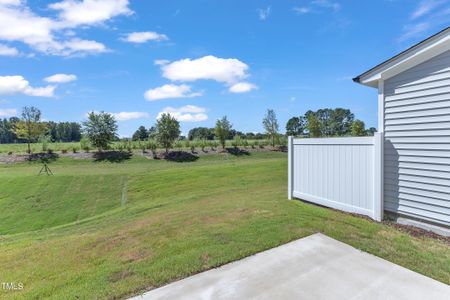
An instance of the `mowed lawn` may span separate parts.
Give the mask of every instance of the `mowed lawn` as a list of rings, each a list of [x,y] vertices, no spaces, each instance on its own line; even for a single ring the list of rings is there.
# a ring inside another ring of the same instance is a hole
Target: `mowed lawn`
[[[450,283],[450,249],[448,243],[425,237],[413,237],[391,226],[298,201],[287,201],[287,159],[285,153],[267,152],[238,157],[227,155],[204,156],[195,162],[181,163],[149,160],[138,156],[121,163],[96,162],[63,158],[49,165],[56,176],[36,176],[41,166],[35,162],[0,166],[0,282],[22,282],[24,287],[23,291],[7,291],[0,289],[0,298],[13,299],[122,299],[188,276],[253,254],[314,233],[320,232],[358,248],[448,284]]]

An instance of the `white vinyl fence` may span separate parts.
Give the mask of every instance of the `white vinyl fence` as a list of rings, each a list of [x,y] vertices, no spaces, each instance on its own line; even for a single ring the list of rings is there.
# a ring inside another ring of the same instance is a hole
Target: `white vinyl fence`
[[[381,220],[383,212],[383,189],[382,170],[383,166],[382,159],[383,152],[382,141],[382,133],[376,133],[374,137],[317,138],[305,138],[299,139],[289,138],[288,169],[289,180],[288,187],[288,193],[289,199],[296,198],[333,208],[355,213],[366,215],[376,220]]]

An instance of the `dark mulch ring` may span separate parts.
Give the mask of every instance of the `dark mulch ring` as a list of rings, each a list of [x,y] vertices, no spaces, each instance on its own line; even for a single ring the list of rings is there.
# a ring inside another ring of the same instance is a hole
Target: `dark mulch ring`
[[[241,148],[234,147],[232,148],[226,148],[226,152],[232,155],[239,156],[246,155],[250,155],[249,151],[246,150]]]
[[[131,158],[132,154],[131,152],[121,151],[106,151],[104,152],[95,152],[93,155],[94,161],[98,162],[103,161],[113,162],[117,163],[122,162]]]
[[[199,157],[189,152],[181,151],[174,151],[167,153],[163,153],[161,156],[161,158],[169,161],[180,162],[191,162],[196,161]]]
[[[28,156],[26,160],[31,161],[45,161],[49,162],[54,161],[59,158],[59,155],[55,153],[33,153]]]
[[[397,229],[410,235],[416,237],[427,237],[445,242],[450,246],[450,237],[443,236],[431,231],[409,225],[400,224],[394,221],[383,221],[383,223],[396,228]]]

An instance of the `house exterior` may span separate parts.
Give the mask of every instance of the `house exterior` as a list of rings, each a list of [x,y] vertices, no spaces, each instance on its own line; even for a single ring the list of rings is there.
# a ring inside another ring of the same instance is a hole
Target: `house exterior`
[[[354,79],[355,82],[378,89],[378,128],[384,137],[382,181],[382,201],[385,211],[423,222],[450,228],[450,26],[440,32],[360,75]]]

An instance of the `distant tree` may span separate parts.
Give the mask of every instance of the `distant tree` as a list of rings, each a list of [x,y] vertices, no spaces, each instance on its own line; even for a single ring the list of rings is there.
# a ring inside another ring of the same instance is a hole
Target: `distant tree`
[[[321,132],[320,123],[315,114],[310,114],[309,113],[307,121],[308,120],[307,128],[309,133],[309,137],[315,138],[316,137],[320,137],[322,136]]]
[[[374,136],[374,135],[377,131],[377,129],[373,127],[369,127],[371,128],[366,129],[366,136]]]
[[[172,148],[174,142],[176,141],[180,134],[180,125],[178,121],[168,113],[163,113],[157,122],[156,127],[157,134],[156,135],[156,139],[161,146],[166,149],[166,154],[168,153],[170,148]]]
[[[202,140],[213,140],[214,138],[214,128],[198,127],[191,129],[188,134],[188,139],[192,141],[193,140],[197,139]]]
[[[354,115],[349,109],[338,108],[331,110],[329,124],[330,129],[329,130],[329,136],[342,136],[349,135],[352,130],[352,126],[354,119]]]
[[[366,134],[365,125],[363,121],[359,120],[356,120],[352,123],[351,128],[351,132],[352,136],[365,136]]]
[[[16,117],[12,117],[8,119],[7,118],[1,119],[0,120],[0,143],[15,143],[20,141],[18,137],[16,135],[14,131],[15,126],[20,120],[20,119]]]
[[[155,126],[153,126],[149,128],[147,132],[148,134],[148,139],[156,139],[157,130]]]
[[[148,137],[148,132],[146,128],[144,126],[140,126],[135,132],[132,137],[132,140],[135,141],[143,141],[147,140],[149,136]]]
[[[273,148],[275,145],[275,140],[278,134],[279,127],[276,115],[273,109],[268,109],[266,114],[263,120],[263,126],[268,136],[270,137],[272,146]]]
[[[21,116],[21,120],[15,124],[14,132],[18,138],[25,139],[27,142],[28,149],[28,153],[31,153],[31,145],[30,147],[31,142],[37,141],[39,137],[43,136],[47,131],[47,127],[45,123],[41,122],[41,112],[38,108],[34,107],[24,107]]]
[[[301,117],[293,117],[289,119],[286,125],[286,135],[289,136],[303,136],[305,128],[305,121],[303,116],[299,116]]]
[[[88,115],[88,120],[85,122],[83,122],[83,130],[86,136],[89,140],[92,145],[97,148],[100,152],[109,148],[109,145],[116,139],[118,126],[116,121],[113,115],[102,111],[101,113],[90,112]]]
[[[252,140],[256,138],[256,137],[255,133],[251,132],[247,132],[246,134],[245,132],[245,139]]]
[[[223,149],[225,149],[225,144],[227,137],[228,139],[229,134],[232,129],[232,125],[228,120],[226,116],[225,116],[220,119],[216,121],[215,132],[215,138],[219,140],[221,144]]]

